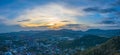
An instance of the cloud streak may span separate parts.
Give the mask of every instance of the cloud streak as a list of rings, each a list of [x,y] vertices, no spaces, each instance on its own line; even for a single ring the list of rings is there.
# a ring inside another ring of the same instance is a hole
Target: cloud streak
[[[102,9],[98,7],[88,7],[90,8],[86,8],[82,11],[90,12],[94,12],[103,13],[108,13],[117,12],[117,10],[113,8],[104,8]]]

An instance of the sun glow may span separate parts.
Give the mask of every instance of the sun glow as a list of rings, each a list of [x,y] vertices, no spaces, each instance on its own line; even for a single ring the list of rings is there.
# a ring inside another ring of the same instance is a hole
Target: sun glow
[[[22,22],[21,26],[24,27],[46,27],[52,29],[57,29],[64,26],[68,24],[67,22],[61,22],[55,21],[57,22],[51,22],[39,23],[24,23]]]
[[[16,18],[9,22],[9,24],[15,25],[19,25],[23,27],[27,27],[25,28],[30,27],[43,27],[53,29],[57,29],[69,24],[73,24],[77,23],[76,18],[76,16],[83,16],[84,14],[80,11],[79,10],[66,7],[64,5],[54,4],[47,4],[49,5],[45,5],[32,8],[34,9],[29,9],[24,11],[23,14],[20,15]]]

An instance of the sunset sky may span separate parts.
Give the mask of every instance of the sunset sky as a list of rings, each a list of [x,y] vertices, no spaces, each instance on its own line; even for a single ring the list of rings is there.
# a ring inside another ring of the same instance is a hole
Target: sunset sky
[[[120,0],[0,0],[0,33],[7,32],[21,31],[32,30],[52,30],[67,29],[80,30],[97,29],[120,29]]]

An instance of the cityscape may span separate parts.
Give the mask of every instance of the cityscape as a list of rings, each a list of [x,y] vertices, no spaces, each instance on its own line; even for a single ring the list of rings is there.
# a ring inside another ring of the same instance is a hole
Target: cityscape
[[[120,55],[120,0],[0,0],[0,55]]]

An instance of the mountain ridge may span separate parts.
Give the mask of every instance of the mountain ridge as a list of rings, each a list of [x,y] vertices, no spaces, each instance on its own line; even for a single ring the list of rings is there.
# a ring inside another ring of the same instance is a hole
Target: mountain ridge
[[[76,30],[66,29],[62,29],[60,30],[51,30],[37,31],[24,31],[16,32],[4,33],[0,33],[0,35],[14,35],[12,36],[16,35],[20,35],[30,36],[39,35],[37,36],[42,35],[40,36],[44,35],[42,36],[46,35],[53,36],[53,35],[62,36],[73,37],[71,36],[78,37],[85,35],[89,35],[88,34],[100,36],[104,37],[108,37],[109,35],[109,37],[116,36],[120,36],[120,29],[108,30],[92,29],[90,29],[86,31],[77,30],[76,32]],[[28,35],[26,35],[26,34],[27,34]]]

